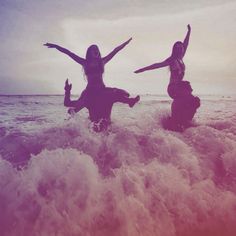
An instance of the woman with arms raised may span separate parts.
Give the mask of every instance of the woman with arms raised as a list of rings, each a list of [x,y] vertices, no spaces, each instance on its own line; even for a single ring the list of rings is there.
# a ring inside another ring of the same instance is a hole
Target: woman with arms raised
[[[101,57],[99,49],[97,45],[93,45],[89,46],[87,50],[85,59],[79,56],[72,52],[67,49],[55,44],[47,43],[43,44],[49,48],[54,48],[63,53],[67,55],[82,66],[84,70],[88,83],[86,89],[82,93],[80,97],[76,103],[76,113],[83,108],[88,106],[90,102],[96,99],[96,95],[97,91],[101,92],[101,88],[108,95],[107,98],[116,99],[116,103],[117,102],[125,103],[132,107],[136,104],[135,103],[139,101],[140,97],[138,96],[134,98],[129,98],[129,93],[123,90],[115,88],[110,88],[106,87],[103,81],[104,66],[121,50],[133,39],[131,38],[125,42],[117,47],[105,57]],[[64,105],[70,107],[71,105],[69,94],[70,93],[66,92],[64,103]]]
[[[183,42],[179,41],[175,42],[172,49],[172,53],[170,57],[169,57],[165,60],[161,62],[152,64],[152,65],[136,70],[135,73],[140,73],[148,70],[152,70],[160,68],[169,66],[170,70],[170,80],[167,91],[168,91],[169,96],[173,99],[177,98],[182,95],[180,94],[183,92],[179,86],[182,87],[183,83],[181,83],[183,80],[185,72],[185,66],[183,60],[183,58],[186,52],[188,46],[191,29],[190,25],[188,25],[188,31],[185,38]],[[191,89],[189,82],[185,81],[186,87],[187,88]]]

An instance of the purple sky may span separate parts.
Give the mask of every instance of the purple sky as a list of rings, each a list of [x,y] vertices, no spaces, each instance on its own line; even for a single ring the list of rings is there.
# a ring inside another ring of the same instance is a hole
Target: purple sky
[[[133,93],[167,94],[166,89],[169,79],[169,72],[166,68],[135,75],[133,71],[138,68],[163,60],[170,55],[173,43],[178,40],[183,40],[189,22],[192,27],[192,33],[188,50],[184,59],[186,66],[186,75],[185,79],[190,81],[196,94],[236,94],[236,72],[234,63],[236,58],[236,15],[236,1],[209,0],[189,1],[153,0],[149,1],[141,0],[130,1],[126,0],[117,1],[101,0],[93,1],[71,0],[58,1],[54,0],[33,1],[25,0],[9,0],[0,2],[0,31],[1,43],[0,48],[1,52],[0,63],[0,94],[62,94],[65,79],[69,78],[73,85],[73,93],[79,93],[85,88],[86,84],[81,66],[55,50],[41,46],[47,42],[56,43],[67,48],[83,57],[89,44],[96,43],[100,48],[101,52],[104,56],[115,47],[132,36],[134,40],[105,67],[104,82],[109,86],[123,88]]]

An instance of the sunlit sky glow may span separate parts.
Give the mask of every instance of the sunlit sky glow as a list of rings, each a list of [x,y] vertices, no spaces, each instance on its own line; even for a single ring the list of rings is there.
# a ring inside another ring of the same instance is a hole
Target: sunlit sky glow
[[[132,37],[131,43],[108,63],[105,68],[104,79],[106,85],[125,89],[132,93],[167,94],[166,89],[169,79],[169,70],[165,68],[136,75],[133,71],[141,67],[163,60],[170,55],[173,43],[178,40],[183,40],[186,33],[188,22],[192,27],[192,33],[188,50],[184,59],[186,66],[186,75],[185,79],[191,82],[195,94],[235,94],[236,80],[235,60],[236,56],[236,15],[236,1],[208,0],[191,1],[127,0],[116,1],[102,0],[93,1],[73,0],[52,1],[46,0],[41,1],[25,0],[3,0],[0,4],[0,33],[1,41],[0,48],[1,52],[0,63],[0,94],[63,94],[64,81],[68,77],[73,84],[73,93],[78,94],[85,88],[86,84],[81,66],[54,49],[48,49],[42,45],[49,42],[58,44],[84,57],[88,46],[94,43],[98,45],[103,56],[110,52],[113,48]]]

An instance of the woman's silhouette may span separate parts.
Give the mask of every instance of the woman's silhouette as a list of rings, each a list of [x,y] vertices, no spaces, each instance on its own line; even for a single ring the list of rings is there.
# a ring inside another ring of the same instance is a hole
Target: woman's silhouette
[[[122,103],[128,104],[131,108],[139,101],[140,97],[138,95],[134,98],[129,98],[129,93],[121,89],[113,88],[106,87],[103,81],[104,66],[122,49],[133,39],[131,38],[116,48],[105,57],[101,57],[99,49],[97,45],[91,45],[87,50],[85,59],[80,57],[74,53],[58,45],[49,43],[43,44],[49,48],[54,48],[61,52],[66,54],[82,66],[84,70],[88,83],[86,89],[82,93],[80,97],[76,103],[76,113],[83,108],[88,106],[90,102],[97,98],[97,93],[103,91],[108,95],[106,99],[109,99],[109,95],[112,97],[116,96],[116,100]],[[70,108],[71,104],[69,100],[68,96],[65,96],[64,105]]]
[[[175,42],[172,49],[172,53],[170,57],[169,57],[165,60],[159,63],[156,63],[146,67],[136,70],[135,73],[140,73],[149,70],[151,70],[169,66],[170,70],[170,81],[168,86],[168,90],[167,90],[170,97],[174,99],[179,97],[183,91],[182,91],[184,87],[189,88],[189,82],[185,81],[186,86],[181,86],[179,85],[183,85],[183,80],[185,72],[185,66],[183,62],[183,58],[186,52],[188,46],[191,29],[190,25],[188,25],[188,31],[186,36],[183,42],[179,41]]]
[[[184,126],[187,122],[191,121],[197,109],[200,105],[200,98],[192,96],[192,89],[190,83],[187,81],[183,81],[184,76],[185,72],[185,66],[183,60],[185,54],[188,46],[190,37],[191,29],[190,25],[187,26],[188,30],[186,36],[183,42],[179,41],[175,42],[173,46],[171,56],[165,60],[161,62],[150,65],[142,68],[135,71],[135,73],[140,73],[145,71],[150,70],[156,69],[169,66],[170,70],[170,81],[168,86],[167,91],[170,97],[174,100],[172,104],[172,117],[174,121],[176,126]]]

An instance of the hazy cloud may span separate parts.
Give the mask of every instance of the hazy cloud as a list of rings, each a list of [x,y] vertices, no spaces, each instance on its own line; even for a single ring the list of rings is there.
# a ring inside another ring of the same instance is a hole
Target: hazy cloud
[[[205,92],[207,86],[210,92],[218,93],[233,92],[236,74],[233,63],[236,57],[235,46],[235,16],[236,5],[235,1],[174,1],[132,1],[110,1],[106,0],[100,1],[80,1],[76,0],[62,1],[28,1],[24,0],[14,1],[13,0],[0,2],[0,18],[1,22],[0,35],[2,40],[0,47],[1,54],[0,61],[0,68],[1,72],[0,79],[1,87],[5,86],[7,81],[2,78],[11,78],[12,88],[7,92],[18,91],[24,92],[24,87],[20,89],[19,81],[25,79],[35,81],[27,84],[25,91],[34,93],[41,88],[42,92],[62,93],[64,80],[69,77],[73,83],[74,92],[79,94],[86,85],[81,67],[67,57],[52,49],[47,49],[41,45],[46,42],[55,42],[76,52],[81,56],[85,56],[86,48],[92,43],[98,43],[103,56],[132,35],[133,41],[107,65],[104,77],[107,85],[120,87],[135,92],[166,93],[166,88],[169,78],[168,69],[164,69],[145,73],[140,75],[133,74],[133,70],[139,67],[153,63],[163,59],[169,56],[173,42],[184,39],[187,24],[191,23],[193,29],[189,49],[186,55],[185,61],[187,68],[186,79],[191,81],[196,92]],[[43,85],[48,81],[48,86]],[[7,87],[2,91],[7,91]]]

